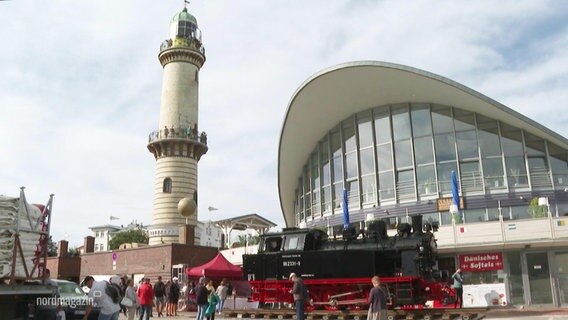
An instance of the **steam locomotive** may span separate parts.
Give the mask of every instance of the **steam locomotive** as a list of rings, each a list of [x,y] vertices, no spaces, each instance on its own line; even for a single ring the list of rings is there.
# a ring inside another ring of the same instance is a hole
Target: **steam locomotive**
[[[437,247],[434,233],[437,229],[437,225],[423,224],[421,215],[412,216],[412,224],[400,223],[394,236],[387,235],[387,223],[381,219],[370,222],[364,231],[356,232],[353,227],[344,228],[341,239],[331,238],[321,229],[286,228],[281,232],[261,235],[259,245],[258,254],[243,255],[243,271],[252,288],[252,299],[262,304],[273,303],[292,302],[292,297],[289,293],[292,284],[287,277],[293,272],[301,276],[309,290],[309,309],[323,308],[329,310],[362,308],[366,303],[366,299],[371,286],[371,276],[378,275],[381,279],[381,284],[386,290],[390,307],[402,308],[424,308],[428,303],[430,307],[441,307],[447,295],[445,284],[444,273],[437,270]]]

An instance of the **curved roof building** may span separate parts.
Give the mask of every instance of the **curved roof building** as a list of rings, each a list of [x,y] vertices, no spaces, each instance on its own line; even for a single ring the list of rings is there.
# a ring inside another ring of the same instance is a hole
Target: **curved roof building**
[[[525,249],[560,247],[568,249],[568,202],[568,140],[525,116],[473,90],[451,80],[425,71],[406,66],[374,61],[362,61],[342,64],[318,72],[300,86],[290,100],[281,132],[278,157],[278,184],[281,207],[287,226],[307,226],[327,229],[328,233],[340,235],[343,224],[344,203],[346,199],[351,225],[358,229],[365,228],[365,221],[385,218],[392,229],[415,214],[423,214],[426,221],[440,224],[438,235],[440,251],[453,261],[457,252],[479,252],[496,251],[512,264],[523,262],[527,271],[531,269],[530,261],[549,260],[553,266],[556,253],[541,252],[544,256],[534,256]],[[452,195],[451,171],[457,174],[461,208],[455,215],[449,212]],[[532,290],[530,279],[517,290],[509,283],[511,296],[519,302],[537,303],[536,297],[526,297],[520,289]],[[551,294],[538,303],[554,303],[561,306],[559,293],[548,287]],[[505,268],[512,278],[518,271]],[[563,263],[568,271],[568,253]]]

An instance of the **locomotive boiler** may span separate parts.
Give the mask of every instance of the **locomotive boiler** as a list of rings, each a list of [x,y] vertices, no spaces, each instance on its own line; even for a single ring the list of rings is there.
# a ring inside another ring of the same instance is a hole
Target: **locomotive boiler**
[[[341,239],[331,238],[323,231],[318,229],[287,228],[280,232],[261,235],[258,254],[243,255],[243,271],[252,288],[252,299],[264,304],[270,303],[293,302],[289,293],[292,283],[288,281],[288,276],[293,272],[301,276],[309,290],[309,309],[324,308],[328,310],[343,308],[356,309],[364,306],[371,284],[371,276],[378,275],[388,295],[389,304],[393,307],[408,308],[422,308],[428,303],[432,306],[439,306],[444,297],[442,273],[437,270],[437,247],[434,232],[438,230],[436,225],[423,224],[421,215],[412,216],[412,224],[400,223],[394,236],[388,236],[386,221],[378,220],[370,222],[364,231],[357,232],[352,228],[344,229]]]

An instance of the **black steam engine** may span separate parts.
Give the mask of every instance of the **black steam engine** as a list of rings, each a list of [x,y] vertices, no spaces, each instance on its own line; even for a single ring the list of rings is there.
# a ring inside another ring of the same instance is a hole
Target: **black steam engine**
[[[437,248],[434,233],[437,229],[437,225],[423,224],[421,215],[412,216],[412,224],[402,223],[398,225],[396,235],[388,236],[386,222],[381,220],[371,221],[365,231],[357,232],[352,228],[346,228],[343,232],[341,239],[331,239],[321,230],[311,229],[288,228],[281,232],[262,235],[257,255],[243,255],[243,271],[253,290],[253,299],[263,303],[291,302],[291,297],[288,291],[292,285],[288,280],[289,274],[293,272],[301,276],[309,289],[311,309],[321,307],[331,310],[339,308],[358,308],[364,304],[371,285],[371,276],[378,275],[381,279],[381,284],[387,289],[391,306],[406,308],[422,308],[427,302],[434,306],[443,299],[442,285],[440,274],[437,270]]]

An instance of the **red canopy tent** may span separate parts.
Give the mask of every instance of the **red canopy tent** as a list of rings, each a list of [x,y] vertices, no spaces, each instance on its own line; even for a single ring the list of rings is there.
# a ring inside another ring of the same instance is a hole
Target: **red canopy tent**
[[[219,252],[218,255],[208,262],[202,265],[193,267],[186,270],[188,277],[198,278],[203,276],[213,278],[218,278],[243,279],[243,273],[241,268],[232,264]]]

